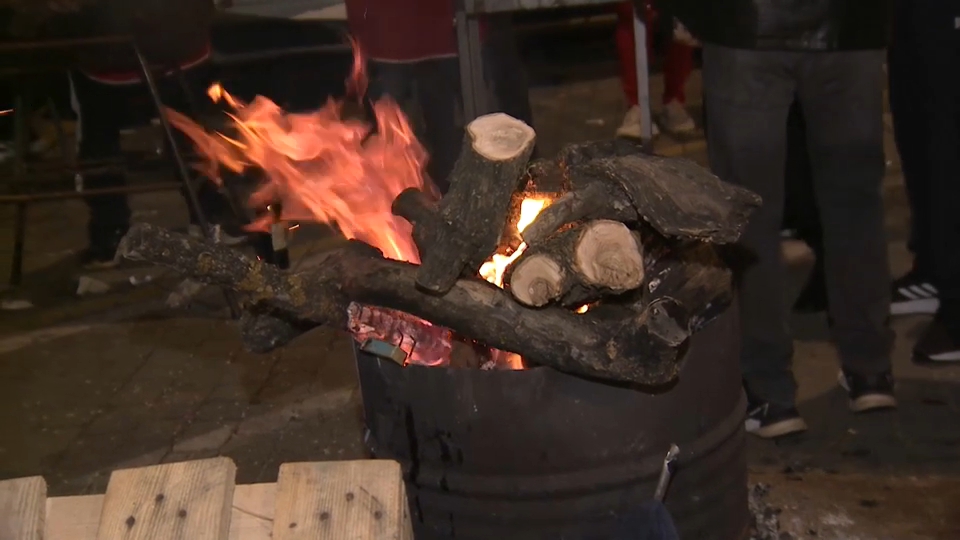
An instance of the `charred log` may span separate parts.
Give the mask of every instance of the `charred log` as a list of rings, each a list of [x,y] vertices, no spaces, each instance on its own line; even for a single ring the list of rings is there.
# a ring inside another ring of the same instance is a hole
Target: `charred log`
[[[519,186],[535,143],[535,131],[522,122],[500,112],[480,117],[469,124],[461,155],[451,174],[449,191],[440,202],[437,220],[428,219],[423,215],[403,215],[408,209],[402,205],[395,210],[414,223],[414,228],[424,246],[429,245],[430,249],[422,255],[422,264],[417,273],[417,285],[427,291],[437,294],[444,294],[450,290],[462,275],[472,276],[497,248],[507,219],[512,197]]]
[[[245,309],[261,318],[256,325],[260,343],[270,342],[262,336],[272,326],[262,321],[269,319],[287,321],[279,326],[283,334],[276,342],[290,339],[291,329],[325,325],[347,328],[349,306],[352,302],[402,311],[469,336],[489,346],[516,353],[533,362],[567,372],[608,380],[650,385],[666,384],[678,375],[689,333],[676,319],[680,305],[670,297],[657,298],[638,311],[622,310],[611,316],[600,313],[576,314],[562,308],[528,309],[515,302],[507,292],[478,279],[458,279],[444,295],[428,294],[417,287],[418,266],[385,259],[374,249],[358,242],[330,253],[323,265],[287,275],[274,267],[250,259],[232,249],[144,224],[135,225],[123,240],[118,251],[121,256],[169,267],[195,279],[235,290],[243,296]]]
[[[639,218],[636,210],[625,192],[617,186],[603,181],[596,181],[587,184],[583,189],[568,192],[553,202],[538,215],[535,221],[528,226],[521,234],[524,241],[530,245],[538,244],[567,224],[583,220],[591,220],[604,219],[628,223],[636,222]]]
[[[596,220],[561,231],[542,243],[530,246],[507,271],[507,281],[511,293],[519,302],[527,306],[540,307],[574,292],[573,298],[561,303],[565,305],[595,300],[606,294],[619,294],[639,287],[644,280],[644,271],[642,249],[639,239],[624,224],[614,221]]]

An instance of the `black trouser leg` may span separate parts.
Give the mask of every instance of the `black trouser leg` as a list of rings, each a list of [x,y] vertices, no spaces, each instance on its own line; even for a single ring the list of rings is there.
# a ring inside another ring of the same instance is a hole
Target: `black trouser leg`
[[[890,302],[890,280],[881,186],[885,171],[883,141],[883,50],[801,54],[796,70],[799,76],[797,91],[804,112],[813,181],[822,223],[831,333],[845,369],[866,376],[877,375],[890,370],[890,353],[893,337],[888,325]]]
[[[893,121],[893,131],[911,212],[911,225],[908,246],[914,257],[913,268],[928,279],[932,279],[932,255],[930,223],[930,200],[931,164],[927,155],[932,136],[930,123],[931,107],[927,101],[936,90],[930,87],[930,78],[926,75],[924,66],[930,60],[923,57],[918,41],[923,33],[930,32],[930,28],[917,28],[917,8],[924,0],[898,1],[894,38],[888,52],[888,80],[890,105]],[[943,66],[936,66],[937,71],[943,70]]]
[[[913,214],[914,248],[922,264],[929,267],[931,280],[939,291],[941,312],[960,332],[960,202],[960,73],[954,68],[960,60],[960,31],[955,28],[960,16],[960,4],[945,0],[915,0],[898,2],[894,41],[891,51],[891,97],[897,108],[893,110],[898,143]]]
[[[794,98],[795,83],[788,74],[787,61],[781,53],[743,50],[704,45],[703,82],[707,119],[708,152],[711,169],[723,180],[746,187],[762,197],[764,203],[753,215],[741,238],[741,245],[757,259],[743,273],[739,290],[741,323],[741,364],[745,386],[750,394],[757,399],[788,407],[794,405],[796,388],[791,369],[793,342],[788,327],[788,311],[784,297],[784,272],[780,235],[784,206],[786,143],[786,123],[789,108]]]
[[[529,84],[526,69],[520,54],[511,13],[488,14],[486,20],[488,30],[483,50],[485,72],[493,87],[495,110],[502,112],[533,126],[533,115],[529,95]]]
[[[77,71],[70,74],[71,99],[77,119],[78,161],[117,159],[121,157],[120,132],[123,115],[123,106],[129,97],[130,88],[100,84]],[[92,246],[108,246],[119,238],[129,227],[131,214],[126,194],[110,194],[84,198],[89,210],[88,227],[88,240]],[[83,187],[88,190],[122,187],[125,183],[124,174],[117,172],[83,174]]]
[[[459,63],[455,57],[423,61],[418,67],[418,76],[416,90],[418,102],[423,115],[424,125],[424,143],[430,153],[427,170],[442,194],[446,193],[450,185],[449,177],[460,154],[464,135],[463,110],[461,97]]]

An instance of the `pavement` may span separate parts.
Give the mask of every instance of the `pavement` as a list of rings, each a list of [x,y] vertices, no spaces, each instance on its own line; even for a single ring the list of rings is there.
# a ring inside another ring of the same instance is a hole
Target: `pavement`
[[[3,300],[30,301],[32,308],[0,311],[0,479],[41,474],[48,480],[51,496],[102,492],[113,469],[224,455],[238,463],[238,483],[275,481],[280,462],[350,459],[364,456],[357,388],[350,341],[340,333],[321,328],[268,355],[245,353],[217,291],[205,290],[188,309],[169,309],[163,301],[181,279],[157,268],[129,267],[104,273],[84,274],[76,269],[74,255],[84,245],[84,206],[75,200],[33,206],[29,210],[25,286],[3,292]],[[960,482],[960,368],[922,369],[909,363],[909,350],[926,320],[919,317],[893,321],[898,338],[894,358],[901,407],[895,412],[863,416],[848,414],[844,396],[836,385],[837,357],[828,340],[823,316],[798,316],[795,368],[800,387],[800,409],[812,429],[803,437],[778,443],[750,440],[748,456],[753,480],[770,486],[769,500],[784,529],[802,537],[861,539],[960,539]],[[607,77],[534,88],[532,97],[542,153],[549,156],[566,143],[612,136],[625,109],[617,81]],[[902,272],[910,262],[905,247],[908,215],[893,144],[888,140],[889,167],[885,187],[892,270]],[[176,192],[134,196],[135,219],[177,228],[186,225],[186,213]],[[705,162],[703,138],[695,135],[682,138],[660,137],[657,151]],[[308,252],[327,249],[341,241],[327,229],[315,227],[295,237],[294,262]],[[74,293],[81,276],[107,284],[105,293],[79,297]],[[0,243],[0,280],[9,264],[11,244]],[[11,208],[0,208],[3,235],[10,234]],[[700,95],[698,74],[690,82],[690,96]]]

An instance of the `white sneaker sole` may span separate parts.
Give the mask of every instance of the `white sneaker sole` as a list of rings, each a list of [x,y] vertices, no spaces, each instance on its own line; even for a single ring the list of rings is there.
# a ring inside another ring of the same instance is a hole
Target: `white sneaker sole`
[[[936,298],[925,298],[923,299],[910,300],[892,303],[890,309],[891,315],[896,316],[922,314],[933,315],[939,307],[939,300]]]
[[[858,413],[876,410],[889,409],[897,408],[897,403],[896,398],[892,395],[878,393],[876,394],[867,394],[854,399],[849,399],[849,407],[852,412]],[[839,386],[849,393],[850,389],[841,370],[838,379]]]
[[[808,428],[805,422],[802,418],[792,418],[764,426],[762,426],[758,420],[748,419],[745,422],[745,428],[746,432],[764,439],[778,438],[787,435],[806,431]]]

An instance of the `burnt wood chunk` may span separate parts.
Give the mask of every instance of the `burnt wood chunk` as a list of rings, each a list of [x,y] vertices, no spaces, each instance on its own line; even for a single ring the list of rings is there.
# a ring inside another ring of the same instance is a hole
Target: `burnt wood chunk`
[[[670,158],[648,155],[632,155],[612,158],[597,159],[584,166],[582,170],[593,177],[604,178],[614,182],[627,195],[627,200],[636,210],[639,216],[661,234],[668,237],[699,239],[719,244],[736,242],[745,227],[753,210],[761,204],[760,197],[746,189],[724,182],[693,161],[683,158]]]
[[[596,220],[579,225],[560,232],[540,244],[532,245],[508,268],[507,281],[511,294],[521,303],[528,306],[539,307],[563,297],[576,287],[576,302],[580,302],[599,299],[603,294],[617,294],[638,288],[644,279],[643,255],[640,241],[628,227],[620,222],[605,220]]]
[[[534,146],[536,137],[533,129],[521,121],[501,113],[496,113],[477,118],[467,126],[463,150],[450,176],[450,190],[442,199],[439,206],[439,217],[431,231],[422,216],[413,228],[428,228],[427,232],[417,233],[430,247],[427,253],[422,254],[422,264],[417,273],[416,285],[427,291],[437,294],[447,293],[462,275],[472,276],[497,248],[508,216],[512,197],[521,182]],[[417,216],[410,216],[417,222]]]
[[[124,238],[118,250],[121,256],[165,266],[203,282],[223,286],[241,293],[244,309],[258,315],[257,336],[262,344],[271,325],[264,322],[269,317],[287,322],[277,325],[282,334],[280,341],[290,339],[291,329],[325,325],[347,328],[350,302],[403,311],[500,350],[517,353],[529,362],[588,377],[654,386],[668,383],[678,375],[689,333],[675,318],[679,308],[676,299],[662,297],[635,309],[593,310],[581,315],[556,306],[533,310],[516,303],[509,293],[477,278],[456,279],[445,295],[424,292],[416,285],[420,268],[412,264],[386,259],[376,250],[358,241],[329,253],[322,265],[287,274],[275,267],[248,258],[233,249],[172,232],[147,224],[135,224]]]

